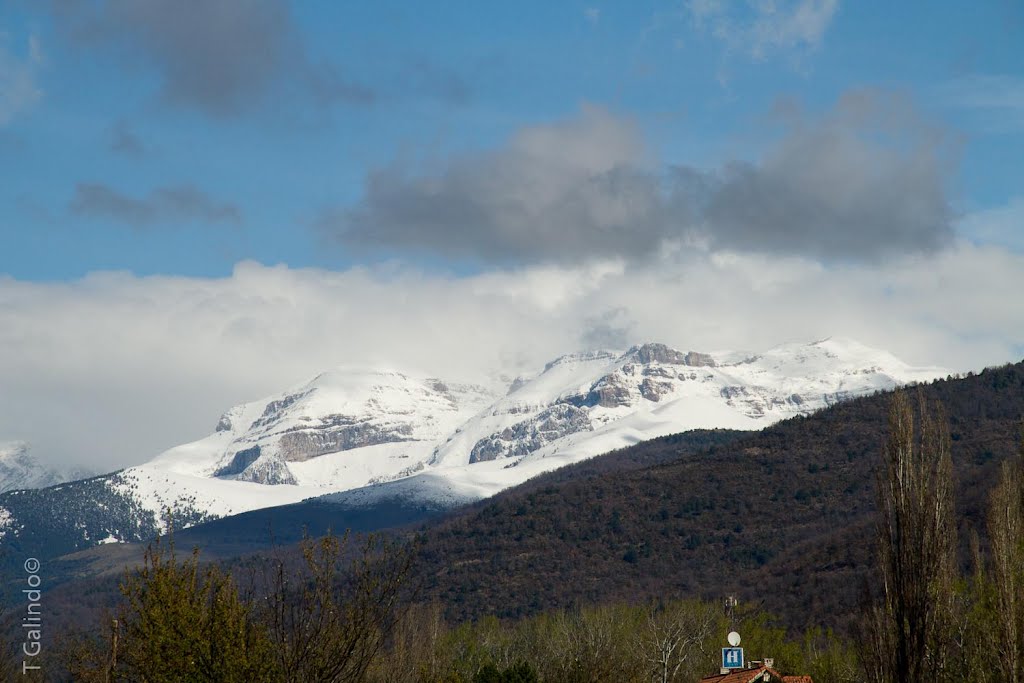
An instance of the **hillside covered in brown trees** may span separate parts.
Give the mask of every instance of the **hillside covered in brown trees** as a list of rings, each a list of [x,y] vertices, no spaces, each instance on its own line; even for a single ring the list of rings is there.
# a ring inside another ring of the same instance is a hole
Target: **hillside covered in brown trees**
[[[875,474],[887,432],[888,393],[839,404],[806,418],[798,418],[700,452],[681,452],[677,458],[657,466],[528,484],[425,529],[420,564],[428,596],[438,598],[454,619],[488,614],[511,617],[572,605],[651,598],[739,596],[781,614],[792,627],[820,624],[843,626],[858,606],[871,575],[876,504]],[[998,464],[1019,447],[1021,417],[1024,413],[1024,363],[936,382],[920,389],[928,399],[942,403],[948,415],[952,442],[957,516],[964,557],[970,530],[975,528],[984,539],[985,498],[997,479]],[[666,449],[672,441],[656,440],[607,457],[635,458],[646,449]]]

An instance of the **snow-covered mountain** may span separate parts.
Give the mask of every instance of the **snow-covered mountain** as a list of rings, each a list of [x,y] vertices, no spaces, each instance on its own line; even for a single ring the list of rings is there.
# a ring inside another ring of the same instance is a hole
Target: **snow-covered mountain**
[[[17,489],[37,489],[88,476],[86,472],[79,469],[60,469],[44,466],[31,454],[27,444],[20,442],[0,443],[0,493]]]
[[[456,505],[490,496],[544,472],[655,437],[699,428],[760,429],[785,418],[805,415],[836,402],[904,384],[927,381],[948,374],[944,369],[912,367],[890,354],[849,340],[831,338],[808,344],[787,344],[762,353],[725,352],[715,353],[683,352],[655,343],[634,347],[624,353],[600,352],[567,355],[548,363],[542,372],[530,380],[517,380],[506,395],[471,418],[434,451],[422,472],[400,480],[331,495],[329,500],[350,505],[367,505],[394,498],[421,504],[444,502]]]
[[[145,464],[122,471],[113,486],[159,514],[168,508],[184,507],[216,517],[258,508],[295,502],[325,493],[353,489],[408,476],[424,468],[437,444],[495,399],[497,388],[455,383],[388,370],[342,367],[321,374],[306,384],[277,395],[232,408],[221,417],[213,434],[201,440],[171,449]]]
[[[658,436],[698,428],[759,429],[784,418],[806,414],[840,400],[948,374],[939,368],[913,368],[891,355],[848,340],[828,339],[808,344],[790,344],[760,353],[705,353],[677,350],[653,342],[621,352],[602,351],[567,355],[550,362],[534,376],[495,386],[493,382],[461,384],[389,370],[339,367],[285,393],[235,407],[222,416],[213,434],[202,440],[176,447],[143,464],[89,483],[93,491],[101,483],[123,510],[144,510],[158,526],[165,510],[176,509],[178,525],[321,496],[351,505],[373,504],[390,497],[427,505],[452,505],[487,497],[545,471]],[[119,541],[128,522],[105,527],[100,519],[90,536]],[[14,525],[4,498],[0,496],[0,518]]]

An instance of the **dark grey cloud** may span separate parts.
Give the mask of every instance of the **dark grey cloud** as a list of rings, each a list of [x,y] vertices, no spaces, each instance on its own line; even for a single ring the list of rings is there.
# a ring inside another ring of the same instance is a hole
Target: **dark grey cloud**
[[[106,0],[99,2],[79,2],[72,0],[55,0],[51,5],[56,20],[75,44],[86,47],[115,50],[129,65],[144,63],[156,69],[161,81],[161,94],[168,102],[195,108],[216,116],[235,115],[264,98],[274,88],[299,88],[320,102],[333,103],[340,100],[361,104],[374,99],[370,89],[343,78],[336,66],[313,64],[307,57],[301,38],[292,21],[288,0]]]
[[[361,200],[353,206],[324,211],[318,227],[350,246],[428,252],[495,263],[576,262],[607,256],[641,260],[668,244],[707,244],[713,249],[782,253],[833,261],[875,260],[897,253],[935,250],[950,242],[954,215],[945,192],[950,162],[944,155],[945,140],[902,100],[879,92],[848,93],[828,115],[807,118],[794,106],[784,108],[790,119],[786,133],[759,162],[735,161],[714,170],[652,165],[636,126],[597,108],[587,108],[579,118],[562,124],[525,129],[496,151],[458,158],[439,169],[416,173],[394,166],[369,173]]]
[[[354,208],[326,211],[319,221],[320,227],[353,245],[438,251],[458,257],[500,262],[579,261],[596,256],[641,256],[659,247],[669,222],[687,213],[662,186],[663,177],[643,166],[644,147],[634,125],[595,108],[587,108],[577,121],[522,130],[505,148],[491,153],[458,159],[437,173],[415,176],[395,167],[370,172],[362,201]]]
[[[242,214],[239,208],[233,204],[217,201],[204,192],[190,185],[157,188],[142,198],[131,197],[102,184],[92,183],[79,183],[68,208],[77,216],[109,220],[126,224],[138,229],[147,228],[161,223],[192,222],[239,224],[242,220]]]
[[[896,253],[935,250],[949,243],[953,235],[954,214],[946,194],[946,182],[951,161],[943,155],[946,146],[941,133],[919,118],[910,104],[896,96],[869,92],[853,92],[844,97],[828,116],[808,122],[796,122],[788,134],[760,163],[734,162],[712,176],[703,211],[704,227],[714,244],[732,248],[806,255],[825,259],[870,260]]]
[[[498,262],[579,261],[596,256],[640,257],[656,249],[673,217],[657,176],[634,168],[619,166],[594,173],[564,178],[556,195],[545,198],[531,194],[531,184],[542,195],[540,177],[532,175],[533,169],[516,163],[491,173],[470,162],[457,165],[439,179],[408,178],[393,170],[375,172],[368,178],[363,203],[353,210],[325,213],[320,222],[328,231],[342,225],[344,240],[353,245],[405,247],[422,251],[439,251],[459,257]]]

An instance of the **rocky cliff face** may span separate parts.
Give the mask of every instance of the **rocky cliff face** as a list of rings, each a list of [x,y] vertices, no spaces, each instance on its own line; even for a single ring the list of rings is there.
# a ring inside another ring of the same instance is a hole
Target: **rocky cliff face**
[[[263,455],[259,445],[235,452],[229,463],[221,467],[213,475],[217,477],[268,485],[296,484],[295,477],[286,464],[281,458],[275,455]]]
[[[691,351],[684,353],[659,343],[649,343],[634,347],[625,355],[630,356],[643,365],[650,365],[654,363],[672,365],[683,365],[695,367],[713,367],[717,364],[709,354]]]
[[[408,424],[399,424],[386,428],[373,423],[371,419],[342,415],[330,415],[322,419],[322,425],[315,428],[294,428],[282,434],[278,442],[279,452],[285,461],[301,461],[324,454],[382,444],[413,440],[413,426]]]
[[[272,455],[260,456],[235,477],[238,480],[267,485],[293,485],[297,484],[296,478],[285,462],[279,457]]]
[[[469,462],[473,463],[494,460],[498,458],[512,458],[526,455],[565,436],[582,431],[590,431],[592,427],[587,411],[567,403],[559,403],[543,410],[537,415],[506,428],[499,433],[487,436],[476,443],[470,453]]]

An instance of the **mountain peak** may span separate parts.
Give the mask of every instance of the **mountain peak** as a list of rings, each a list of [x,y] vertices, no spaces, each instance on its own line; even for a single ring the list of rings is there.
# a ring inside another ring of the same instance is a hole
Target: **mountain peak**
[[[180,505],[217,517],[327,494],[362,491],[351,499],[369,501],[396,491],[443,491],[449,499],[462,501],[486,497],[543,472],[659,436],[704,428],[755,430],[792,416],[805,415],[838,401],[944,375],[945,369],[911,367],[889,354],[840,337],[808,342],[787,344],[757,353],[683,351],[655,341],[634,346],[625,352],[587,351],[559,356],[534,377],[496,382],[484,378],[479,385],[388,369],[344,366],[331,369],[292,389],[229,409],[209,437],[171,449],[144,464],[110,477],[107,485],[159,518],[165,508]]]
[[[647,343],[630,348],[626,355],[631,357],[644,364],[657,363],[698,367],[713,367],[717,364],[710,354],[691,351],[683,353],[662,343]]]

